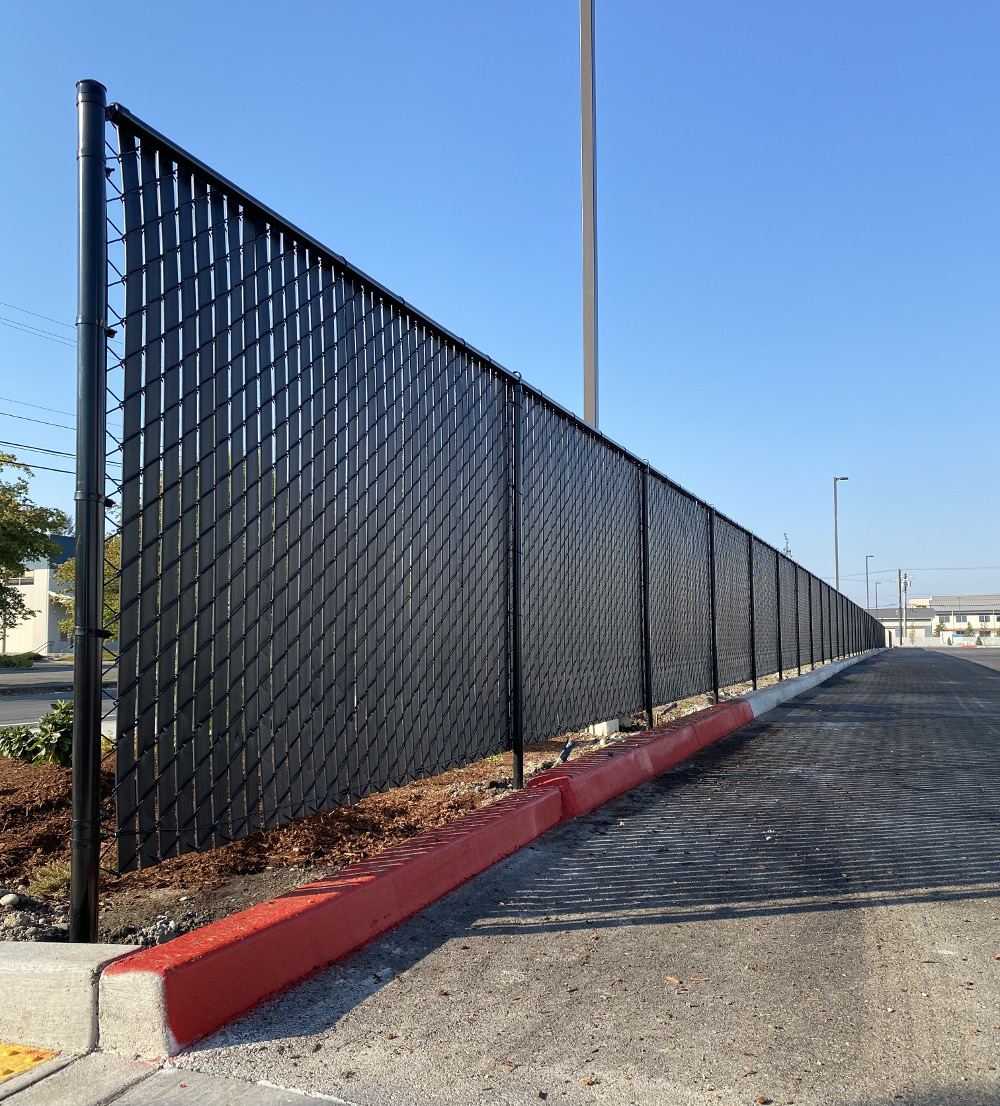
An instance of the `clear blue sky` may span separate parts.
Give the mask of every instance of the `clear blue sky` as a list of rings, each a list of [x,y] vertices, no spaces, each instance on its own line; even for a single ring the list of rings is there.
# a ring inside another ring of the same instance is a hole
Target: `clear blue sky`
[[[795,557],[818,574],[833,577],[831,477],[841,474],[841,561],[847,593],[863,601],[864,554],[881,569],[916,568],[915,594],[1000,590],[1000,572],[930,573],[926,567],[1000,565],[998,326],[1000,240],[1000,7],[994,2],[891,0],[640,2],[596,0],[602,430],[779,547],[786,531]],[[578,8],[574,0],[283,5],[179,2],[163,6],[110,1],[90,21],[80,4],[38,2],[6,9],[0,55],[6,93],[0,106],[3,230],[0,300],[71,323],[75,314],[75,80],[100,78],[118,100],[405,297],[572,409],[582,409],[581,359]],[[10,403],[10,398],[73,412],[73,349],[0,326],[0,439],[72,449],[72,432],[9,417],[71,420]],[[70,477],[38,473],[34,493],[49,504],[71,507]],[[72,336],[70,331],[1,307],[0,314]]]

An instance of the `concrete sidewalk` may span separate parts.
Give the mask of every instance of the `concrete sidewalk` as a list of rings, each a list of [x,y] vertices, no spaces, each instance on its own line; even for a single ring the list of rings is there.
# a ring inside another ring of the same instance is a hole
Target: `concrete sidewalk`
[[[564,824],[395,930],[173,1060],[181,1070],[146,1074],[122,1102],[187,1101],[198,1082],[205,1102],[220,1088],[235,1102],[287,1102],[293,1089],[366,1106],[442,1103],[780,1103],[885,1106],[899,1102],[969,1106],[998,1102],[1000,905],[997,901],[1000,673],[938,651],[898,650],[847,670],[591,816]],[[42,1104],[45,1082],[11,1101]]]

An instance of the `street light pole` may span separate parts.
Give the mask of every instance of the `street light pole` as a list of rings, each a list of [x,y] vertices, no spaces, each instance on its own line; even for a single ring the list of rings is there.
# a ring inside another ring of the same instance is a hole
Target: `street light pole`
[[[837,591],[839,591],[839,549],[838,526],[838,499],[837,484],[841,481],[847,481],[849,477],[833,477],[833,486],[834,520],[835,556],[835,586]]]
[[[598,294],[597,275],[596,195],[595,128],[596,105],[595,94],[594,0],[580,0],[581,118],[582,222],[583,256],[583,343],[584,365],[584,421],[596,429],[598,425]]]
[[[874,555],[866,555],[865,561],[866,561],[865,569],[866,577],[866,608],[870,608],[869,570],[868,561],[874,557]]]

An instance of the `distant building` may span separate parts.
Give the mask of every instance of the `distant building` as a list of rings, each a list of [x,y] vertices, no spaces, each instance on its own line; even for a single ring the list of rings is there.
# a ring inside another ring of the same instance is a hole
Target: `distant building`
[[[905,613],[905,631],[903,644],[978,645],[1000,645],[1000,595],[950,595],[911,599]],[[899,644],[899,607],[881,607],[870,612],[892,631],[894,644]]]
[[[24,575],[5,581],[18,587],[28,609],[36,612],[30,619],[12,627],[0,627],[0,653],[13,654],[32,652],[43,655],[70,652],[72,647],[71,636],[61,634],[58,623],[67,617],[67,609],[55,600],[55,596],[60,589],[55,579],[55,568],[74,555],[74,537],[55,537],[63,552],[53,558],[27,564]]]

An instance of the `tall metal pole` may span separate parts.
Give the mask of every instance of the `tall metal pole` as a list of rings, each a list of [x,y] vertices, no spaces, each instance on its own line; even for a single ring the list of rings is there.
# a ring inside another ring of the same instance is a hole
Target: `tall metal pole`
[[[835,587],[839,593],[839,547],[838,524],[838,493],[837,486],[838,482],[848,480],[848,477],[833,477],[834,524],[835,552]]]
[[[524,720],[523,687],[522,600],[522,458],[523,390],[521,382],[516,380],[513,393],[512,472],[512,579],[511,692],[513,770],[513,787],[520,790],[524,785]]]
[[[105,150],[106,88],[96,81],[84,80],[77,84],[78,132],[78,235],[77,420],[74,665],[74,716],[73,733],[70,922],[69,939],[76,942],[97,941],[100,838],[100,769],[104,559],[107,294],[106,165]]]
[[[903,599],[902,576],[901,568],[898,571],[898,613],[899,635],[899,642],[901,646],[903,638]]]
[[[584,363],[584,421],[596,428],[599,424],[598,393],[598,292],[597,267],[595,129],[596,112],[595,81],[594,10],[593,0],[580,0],[581,119],[582,221],[583,258],[583,341]]]
[[[869,560],[873,559],[874,555],[866,555],[865,562],[866,584],[866,608],[870,610],[870,597],[869,574]]]

